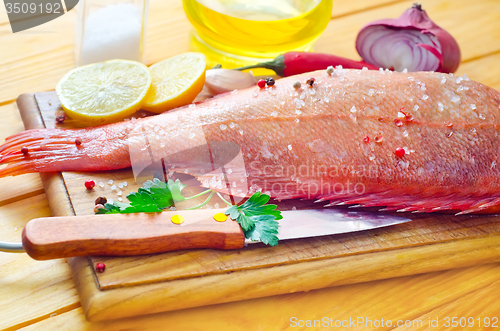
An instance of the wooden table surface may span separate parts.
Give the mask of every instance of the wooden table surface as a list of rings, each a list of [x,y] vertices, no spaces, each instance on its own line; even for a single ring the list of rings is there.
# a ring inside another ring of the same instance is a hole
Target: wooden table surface
[[[94,323],[85,320],[67,262],[62,260],[40,262],[32,260],[25,254],[0,253],[0,330],[7,330],[236,330],[293,330],[302,329],[318,320],[316,329],[335,329],[335,322],[347,330],[418,330],[464,329],[450,325],[453,317],[463,326],[466,318],[471,330],[487,329],[485,322],[490,321],[490,328],[500,327],[500,263],[338,287],[177,311],[123,320]],[[53,89],[61,77],[74,66],[73,51],[74,12],[69,13],[53,21],[27,31],[13,34],[10,29],[5,10],[0,6],[0,140],[24,129],[15,101],[19,94]],[[433,19],[456,38],[462,50],[462,63],[456,74],[467,74],[470,78],[500,90],[500,0],[421,0],[422,6]],[[334,0],[332,18],[328,27],[316,44],[315,51],[359,59],[354,46],[355,35],[363,25],[376,19],[397,16],[412,5],[412,1],[392,0]],[[0,241],[19,241],[23,227],[30,219],[52,215],[38,173],[0,179]],[[150,64],[189,50],[188,35],[191,27],[183,12],[181,0],[150,0],[150,5],[146,47],[146,63]]]

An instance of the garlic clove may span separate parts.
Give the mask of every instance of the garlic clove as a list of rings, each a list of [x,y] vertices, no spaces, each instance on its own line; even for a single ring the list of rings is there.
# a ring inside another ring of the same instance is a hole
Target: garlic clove
[[[236,89],[242,89],[250,87],[255,85],[255,78],[251,73],[228,69],[211,69],[206,71],[205,86],[209,92],[215,95],[223,93],[230,92]]]

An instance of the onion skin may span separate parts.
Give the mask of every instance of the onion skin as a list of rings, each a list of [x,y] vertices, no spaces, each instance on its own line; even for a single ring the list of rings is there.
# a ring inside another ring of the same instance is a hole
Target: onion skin
[[[457,42],[448,32],[441,28],[433,22],[419,4],[414,4],[412,8],[406,10],[399,18],[393,19],[383,19],[375,21],[366,25],[360,30],[356,43],[356,49],[365,62],[380,66],[371,57],[371,56],[362,50],[364,41],[363,35],[371,28],[375,26],[382,26],[390,29],[401,30],[401,31],[413,29],[425,34],[430,34],[438,39],[441,47],[435,47],[431,45],[419,44],[413,46],[419,46],[430,52],[439,59],[439,66],[435,71],[447,73],[451,73],[456,71],[460,63],[461,56],[460,49]]]

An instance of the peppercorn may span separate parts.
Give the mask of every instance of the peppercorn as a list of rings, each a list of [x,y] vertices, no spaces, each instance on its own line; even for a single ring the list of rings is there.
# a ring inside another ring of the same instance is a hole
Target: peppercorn
[[[394,153],[395,153],[396,156],[400,158],[402,158],[405,154],[405,150],[402,148],[397,148]]]
[[[25,146],[21,148],[21,153],[25,155],[28,155],[29,151],[27,147]]]
[[[298,81],[297,81],[293,83],[293,87],[296,89],[299,89],[301,87],[301,83]]]
[[[105,205],[103,204],[107,203],[107,198],[102,196],[98,197],[95,201],[95,205],[100,205],[98,204]]]
[[[334,71],[334,67],[332,66],[328,66],[326,71],[328,75],[332,75]]]
[[[75,138],[75,143],[78,147],[79,146],[82,144],[82,139],[80,137],[76,137],[78,138]]]
[[[56,123],[63,123],[65,121],[66,117],[65,113],[64,113],[57,115],[55,119]]]
[[[259,81],[257,83],[258,87],[261,89],[265,88],[266,85],[266,81],[263,79],[259,79]]]
[[[90,190],[94,188],[95,186],[95,181],[94,181],[90,179],[88,180],[86,180],[84,184],[87,189]]]
[[[275,80],[271,77],[267,77],[265,80],[267,85],[270,86],[274,86],[275,84]]]
[[[97,263],[95,268],[97,272],[101,273],[104,272],[106,267],[104,263],[100,262],[98,263]]]
[[[314,79],[316,78],[311,78],[307,80],[306,83],[307,84],[311,87],[313,86],[316,80]]]
[[[103,204],[98,204],[96,205],[95,205],[94,209],[94,213],[97,213],[100,209],[104,209],[105,208]]]

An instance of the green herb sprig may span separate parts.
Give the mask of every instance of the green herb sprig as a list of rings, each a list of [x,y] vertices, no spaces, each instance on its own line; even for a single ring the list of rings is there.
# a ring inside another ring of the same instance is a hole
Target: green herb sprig
[[[97,214],[129,213],[148,212],[161,212],[175,205],[176,202],[193,199],[206,194],[209,194],[206,200],[200,204],[187,209],[197,209],[203,207],[208,203],[215,193],[229,206],[224,213],[228,215],[240,225],[244,233],[246,238],[255,241],[261,241],[266,245],[274,246],[278,244],[278,236],[277,238],[279,224],[277,220],[282,219],[281,213],[274,204],[267,204],[270,198],[269,195],[258,192],[254,193],[250,198],[240,205],[233,205],[224,199],[221,194],[210,189],[190,197],[186,197],[182,195],[182,189],[187,186],[177,180],[170,179],[165,183],[154,177],[155,179],[146,181],[138,191],[130,193],[127,197],[130,203],[116,201],[112,204],[108,203],[104,204],[104,208],[100,208],[96,213]]]

